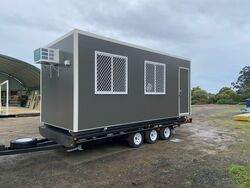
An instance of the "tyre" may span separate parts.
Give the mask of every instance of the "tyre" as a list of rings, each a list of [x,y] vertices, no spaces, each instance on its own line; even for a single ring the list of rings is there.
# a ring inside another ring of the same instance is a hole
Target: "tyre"
[[[143,142],[143,137],[142,133],[138,132],[134,133],[129,134],[128,139],[128,143],[130,147],[137,148],[141,146]]]
[[[24,137],[20,137],[10,141],[10,147],[13,149],[22,149],[34,147],[37,145],[37,139],[35,138]]]
[[[169,127],[163,127],[165,128],[161,128],[160,131],[160,139],[165,140],[167,140],[171,138],[172,134],[172,129]]]
[[[146,131],[145,134],[145,141],[150,144],[155,143],[156,142],[158,137],[158,133],[157,130],[153,129],[153,130]]]

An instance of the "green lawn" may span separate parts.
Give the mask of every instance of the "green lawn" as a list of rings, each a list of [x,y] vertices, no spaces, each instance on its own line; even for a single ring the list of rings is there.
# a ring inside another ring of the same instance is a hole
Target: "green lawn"
[[[239,186],[239,188],[249,188],[250,186],[250,164],[246,166],[238,165],[234,165],[236,164],[232,165],[229,168],[230,175],[233,180],[236,181],[236,182]]]

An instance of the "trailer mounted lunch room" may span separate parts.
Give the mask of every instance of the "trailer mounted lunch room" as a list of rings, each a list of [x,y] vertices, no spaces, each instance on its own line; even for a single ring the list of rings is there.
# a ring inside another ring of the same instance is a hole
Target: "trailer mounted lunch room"
[[[179,125],[192,122],[191,116],[190,87],[190,60],[188,59],[172,55],[131,44],[75,29],[62,37],[44,47],[34,51],[34,61],[41,64],[40,82],[41,92],[41,125],[38,132],[46,139],[38,140],[34,139],[25,144],[25,139],[11,141],[11,147],[2,147],[0,155],[43,150],[56,147],[77,148],[87,142],[116,137],[126,138],[130,146],[134,147],[138,147],[142,144],[144,140],[148,143],[155,143],[157,139],[169,139],[174,128]]]
[[[147,126],[164,125],[164,122],[179,123],[179,121],[189,115],[191,111],[190,96],[190,60],[127,43],[104,37],[75,29],[62,37],[43,48],[36,50],[35,55],[35,59],[37,63],[41,63],[41,89],[42,97],[40,133],[44,136],[63,144],[67,146],[73,143],[65,143],[65,139],[58,135],[62,134],[74,138],[78,136],[98,135],[109,132],[137,130]]]

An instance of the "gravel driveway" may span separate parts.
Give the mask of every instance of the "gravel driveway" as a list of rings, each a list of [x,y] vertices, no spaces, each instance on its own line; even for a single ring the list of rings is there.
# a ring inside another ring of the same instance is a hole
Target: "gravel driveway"
[[[0,177],[1,187],[15,188],[20,187],[56,187],[60,188],[65,187],[234,187],[238,185],[231,179],[228,173],[228,166],[235,163],[246,164],[250,164],[250,151],[233,150],[231,147],[247,139],[247,135],[242,134],[241,130],[223,122],[231,119],[231,115],[239,110],[239,106],[206,105],[206,106],[193,106],[193,123],[189,125],[184,125],[177,129],[172,141],[159,141],[153,145],[145,144],[141,147],[137,149],[130,149],[123,141],[115,140],[90,146],[81,152],[68,153],[63,150],[48,151],[26,154],[0,157]],[[0,120],[0,143],[8,144],[9,140],[17,136],[31,136],[38,137],[39,116],[38,117],[22,118]],[[221,112],[228,112],[224,114]]]

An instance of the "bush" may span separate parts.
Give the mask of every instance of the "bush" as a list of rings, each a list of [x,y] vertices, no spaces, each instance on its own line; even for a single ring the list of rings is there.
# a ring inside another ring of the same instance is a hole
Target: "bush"
[[[215,94],[209,93],[208,96],[208,104],[215,104],[217,101],[216,95]]]
[[[250,99],[250,87],[249,87],[245,89],[239,93],[241,100],[241,101],[245,101],[246,99]]]
[[[192,104],[206,104],[208,101],[208,94],[204,89],[203,91],[200,87],[196,87],[192,89]]]
[[[227,87],[223,87],[225,88],[222,88],[216,96],[216,103],[219,104],[238,104],[240,101],[240,97],[236,92],[231,89]]]

